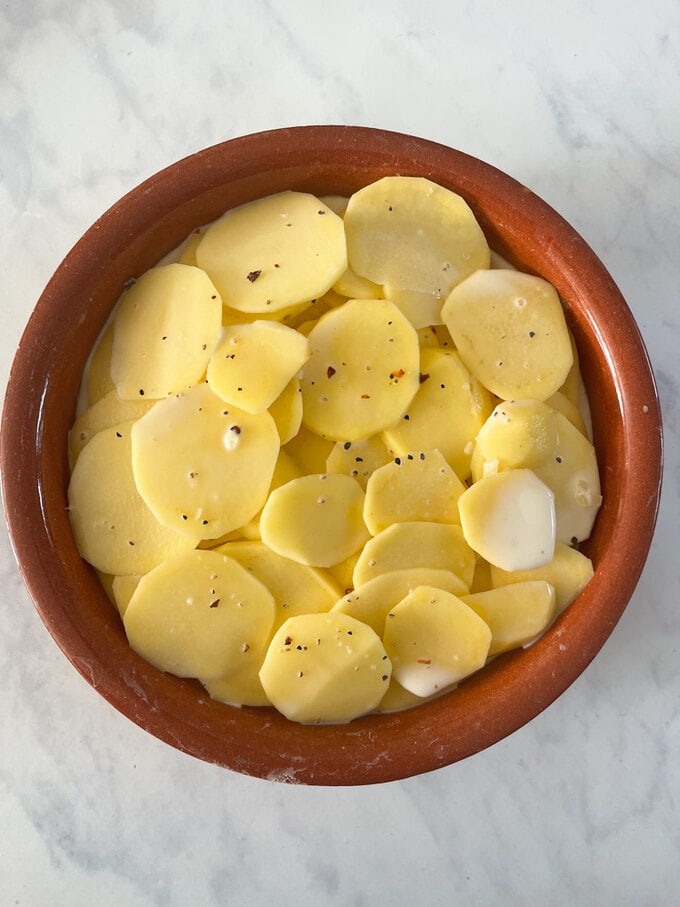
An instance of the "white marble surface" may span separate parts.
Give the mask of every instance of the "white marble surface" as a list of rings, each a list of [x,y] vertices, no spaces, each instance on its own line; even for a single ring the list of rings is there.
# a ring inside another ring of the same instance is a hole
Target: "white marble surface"
[[[118,714],[75,673],[44,630],[19,579],[5,531],[0,533],[0,821],[0,901],[4,905],[274,905],[531,904],[665,905],[677,902],[680,885],[680,573],[678,561],[680,493],[678,348],[680,344],[680,5],[674,0],[622,4],[617,0],[454,2],[263,0],[237,2],[9,0],[0,5],[0,381],[4,387],[20,333],[44,284],[75,240],[116,198],[161,167],[200,148],[237,135],[284,125],[322,123],[373,125],[425,136],[474,154],[509,172],[548,200],[583,234],[609,267],[638,319],[656,371],[665,414],[666,479],[657,535],[635,596],[610,640],[590,668],[552,707],[528,726],[480,755],[425,777],[359,789],[291,787],[248,778],[201,763],[161,743]]]

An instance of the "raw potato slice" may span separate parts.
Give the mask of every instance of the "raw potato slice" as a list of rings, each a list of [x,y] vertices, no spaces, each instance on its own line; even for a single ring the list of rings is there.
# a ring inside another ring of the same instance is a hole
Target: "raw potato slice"
[[[472,549],[492,564],[507,570],[533,569],[548,564],[554,555],[555,539],[555,500],[552,492],[530,469],[512,469],[484,477],[467,489],[458,500],[461,525],[465,539]]]
[[[69,434],[69,462],[72,470],[81,451],[89,441],[97,432],[123,422],[134,421],[139,418],[153,406],[155,401],[142,399],[130,400],[121,400],[118,396],[114,387],[109,392],[99,399],[77,418]]]
[[[561,391],[557,391],[556,393],[546,400],[546,404],[553,409],[563,414],[584,436],[588,437],[588,431],[582,414],[578,406],[574,405]]]
[[[558,433],[555,411],[546,404],[536,400],[506,401],[497,405],[478,433],[471,463],[472,478],[476,483],[485,475],[507,469],[536,468],[555,455],[558,442]]]
[[[224,402],[205,384],[199,384],[185,392],[159,402],[135,424],[132,430],[132,461],[135,480],[140,494],[159,521],[165,526],[197,540],[216,538],[249,522],[264,505],[279,452],[279,439],[273,419],[267,412],[252,415]]]
[[[348,197],[339,195],[328,195],[324,196],[320,196],[320,201],[340,217],[344,217],[348,201]]]
[[[547,399],[563,385],[573,363],[572,348],[560,298],[552,286],[540,278],[510,270],[479,270],[452,290],[442,309],[442,318],[450,332],[462,361],[483,385],[502,399]]]
[[[125,292],[118,305],[113,322],[114,330],[111,357],[111,374],[119,396],[124,399],[135,400],[141,398],[160,399],[184,389],[202,379],[213,349],[220,337],[222,304],[216,289],[204,272],[197,268],[175,263],[153,268],[144,274]]]
[[[205,681],[236,674],[257,657],[258,651],[269,637],[275,614],[275,600],[266,588],[235,561],[217,552],[197,550],[183,556],[167,560],[141,579],[127,607],[123,619],[128,641],[136,652],[159,669],[181,677],[199,678]]]
[[[555,546],[555,555],[550,563],[534,570],[507,572],[491,565],[491,579],[495,588],[514,583],[522,583],[541,579],[554,587],[556,595],[556,606],[558,613],[564,610],[578,595],[594,575],[592,562],[587,556],[572,547],[559,543]]]
[[[196,257],[196,250],[203,236],[204,230],[199,228],[189,236],[179,251],[178,263],[194,266],[197,266]]]
[[[467,605],[454,595],[434,587],[420,586],[408,595],[389,612],[385,622],[384,641],[385,649],[392,662],[394,677],[404,688],[421,697],[430,696],[455,683],[484,666],[491,641],[491,631],[486,623]]]
[[[123,616],[131,598],[141,578],[140,575],[119,575],[112,578],[112,593],[114,601],[121,617]]]
[[[334,442],[306,429],[303,424],[296,435],[285,445],[284,452],[296,463],[303,474],[321,474],[326,472],[326,462],[334,446]]]
[[[399,421],[382,433],[386,443],[399,457],[415,450],[439,449],[462,482],[470,475],[470,462],[475,438],[492,409],[492,399],[488,392],[470,373],[454,351],[426,348],[421,352],[420,385],[417,393]]]
[[[276,553],[262,542],[237,541],[228,543],[217,549],[222,553],[234,559],[265,585],[273,595],[276,605],[276,610],[273,630],[277,629],[287,618],[303,613],[328,612],[337,600],[340,590],[327,574],[316,568],[291,560]]]
[[[365,490],[368,479],[376,469],[387,463],[393,458],[380,436],[373,436],[363,441],[351,442],[336,442],[326,461],[326,471],[330,473],[340,473],[352,476],[361,486]]]
[[[229,211],[208,227],[196,253],[198,265],[206,271],[220,291],[227,306],[238,311],[253,313],[273,312],[318,298],[330,289],[347,267],[346,243],[342,219],[315,197],[305,193],[289,191],[254,201]]]
[[[455,573],[469,589],[473,576],[476,556],[465,540],[460,525],[426,522],[405,522],[393,524],[366,543],[357,561],[353,576],[355,590],[377,576],[396,570],[419,567],[426,567],[445,570]]]
[[[354,193],[350,198],[344,218],[350,267],[359,275],[384,286],[384,296],[394,301],[416,328],[439,323],[442,302],[452,287],[479,268],[488,268],[490,260],[489,249],[484,235],[467,203],[457,194],[423,177],[384,177]]]
[[[372,627],[379,636],[383,634],[387,612],[417,587],[426,585],[438,588],[459,596],[469,594],[468,586],[455,574],[446,570],[423,567],[417,567],[408,569],[398,569],[378,576],[345,595],[330,610],[347,614]]]
[[[211,698],[229,705],[237,707],[247,706],[254,707],[265,707],[271,705],[259,678],[259,672],[267,649],[267,645],[262,645],[242,668],[236,672],[225,677],[202,681],[203,685]]]
[[[91,406],[115,388],[111,374],[111,353],[113,345],[113,324],[110,320],[96,343],[85,369],[86,400],[88,406]]]
[[[461,600],[471,607],[490,626],[492,637],[489,653],[490,657],[529,643],[545,630],[556,614],[556,599],[554,587],[547,582],[538,580],[504,586],[466,596],[461,596]]]
[[[344,723],[370,711],[378,705],[388,686],[391,675],[391,666],[380,638],[373,630],[347,615],[339,614],[307,614],[289,618],[274,635],[260,672],[260,677],[264,690],[275,707],[291,720],[303,723]]]
[[[308,335],[312,354],[302,373],[303,422],[310,430],[336,441],[362,441],[388,427],[398,420],[410,403],[418,388],[420,351],[416,332],[393,304],[385,300],[352,300],[326,313]]]
[[[222,340],[214,351],[207,368],[207,380],[212,390],[227,402],[250,413],[259,413],[269,408],[309,358],[309,345],[307,339],[296,331],[277,322],[257,320],[249,324],[235,325],[225,328]]]
[[[569,544],[575,544],[589,537],[602,500],[596,452],[591,442],[561,413],[555,413],[558,441],[554,455],[535,468],[536,475],[554,492],[557,524],[556,533],[557,541]]]
[[[367,483],[364,507],[364,522],[373,536],[393,523],[420,521],[450,523],[460,523],[457,502],[466,487],[450,467],[441,453],[436,449],[413,453],[396,459],[373,472]]]
[[[377,299],[383,297],[382,288],[378,285],[358,275],[349,267],[341,276],[335,284],[333,288],[338,294],[347,298],[360,299]]]
[[[386,714],[401,711],[419,705],[428,700],[439,696],[455,688],[456,684],[452,684],[440,690],[438,690],[434,697],[421,697],[407,690],[399,684],[393,676],[390,681],[389,687],[383,698],[375,709],[376,712]]]
[[[281,446],[293,439],[300,429],[302,420],[302,400],[300,383],[297,378],[293,378],[288,383],[276,400],[269,407],[269,411],[275,423],[279,435]]]
[[[369,536],[362,517],[364,494],[358,483],[348,476],[337,474],[318,474],[305,476],[293,480],[271,492],[261,514],[260,529],[262,540],[280,555],[310,566],[328,567],[347,558],[360,548]]]
[[[130,432],[134,423],[127,422],[106,429],[95,435],[81,453],[73,471],[68,491],[69,516],[78,548],[82,557],[100,571],[116,575],[145,573],[165,559],[195,548],[195,542],[161,525],[156,519],[138,493],[132,473]]]

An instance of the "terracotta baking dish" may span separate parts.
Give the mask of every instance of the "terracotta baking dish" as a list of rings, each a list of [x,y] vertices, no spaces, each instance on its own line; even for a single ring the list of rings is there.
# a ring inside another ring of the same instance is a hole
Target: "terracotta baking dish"
[[[201,151],[154,175],[107,211],[71,250],[47,286],[28,323],[12,369],[3,412],[1,462],[6,517],[21,572],[44,624],[75,667],[102,696],[144,729],[185,752],[242,773],[275,780],[322,785],[351,785],[388,781],[436,769],[468,757],[515,731],[552,703],[585,669],[612,631],[632,595],[646,559],[654,528],[660,491],[662,455],[660,409],[648,357],[631,312],[606,269],[585,242],[554,210],[509,176],[468,155],[419,138],[367,128],[324,126],[283,129],[242,137]],[[235,205],[285,189],[345,195],[386,174],[423,175],[462,194],[474,210],[492,248],[522,269],[542,276],[554,284],[564,300],[591,403],[594,437],[601,467],[604,501],[586,550],[596,566],[594,579],[542,638],[532,646],[501,656],[450,694],[403,713],[367,716],[343,726],[301,726],[268,709],[234,708],[210,700],[199,684],[161,673],[141,660],[127,645],[121,622],[92,569],[78,555],[66,511],[67,441],[85,360],[126,281],[143,273],[194,229]]]

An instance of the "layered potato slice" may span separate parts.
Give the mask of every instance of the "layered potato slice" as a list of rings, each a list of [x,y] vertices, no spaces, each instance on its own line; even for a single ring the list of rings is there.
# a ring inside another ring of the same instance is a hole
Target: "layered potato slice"
[[[347,266],[346,242],[342,219],[316,197],[306,193],[287,191],[254,201],[229,211],[208,227],[196,250],[196,263],[206,271],[221,293],[225,304],[233,309],[251,314],[272,312],[308,302],[325,294],[344,272]]]
[[[259,511],[266,500],[280,448],[275,422],[267,411],[253,415],[226,403],[205,384],[198,384],[189,390],[157,403],[132,429],[132,465],[135,482],[141,496],[162,525],[196,540],[217,538],[248,523]]]
[[[313,432],[335,441],[363,441],[395,423],[408,407],[419,386],[420,360],[418,341],[415,330],[396,307],[387,300],[349,300],[345,304],[326,313],[313,328],[308,337],[312,355],[302,371],[303,424]]]
[[[399,176],[383,178],[355,192],[349,200],[344,217],[349,264],[358,275],[383,286],[385,298],[392,300],[416,328],[441,323],[441,306],[451,288],[479,268],[489,268],[490,254],[485,237],[467,203],[457,194],[422,177]]]

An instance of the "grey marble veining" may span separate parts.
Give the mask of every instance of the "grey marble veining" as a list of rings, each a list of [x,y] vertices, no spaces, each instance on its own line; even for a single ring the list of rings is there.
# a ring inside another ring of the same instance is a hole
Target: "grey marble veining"
[[[0,810],[4,831],[0,857],[0,901],[9,905],[267,905],[536,904],[664,905],[674,903],[680,888],[680,562],[679,351],[680,343],[680,7],[675,0],[651,0],[644,4],[553,2],[395,2],[316,4],[304,0],[177,2],[11,0],[0,7],[0,381],[4,388],[18,340],[35,301],[61,259],[86,228],[122,194],[162,167],[204,146],[259,129],[306,123],[348,123],[402,130],[460,148],[507,171],[551,203],[581,232],[610,270],[635,314],[655,368],[665,418],[666,474],[658,528],[645,572],[622,620],[596,660],[558,701],[523,730],[469,760],[425,776],[359,789],[305,788],[248,778],[201,763],[152,738],[111,708],[72,668],[43,628],[18,575],[6,533],[0,534],[0,711]]]

